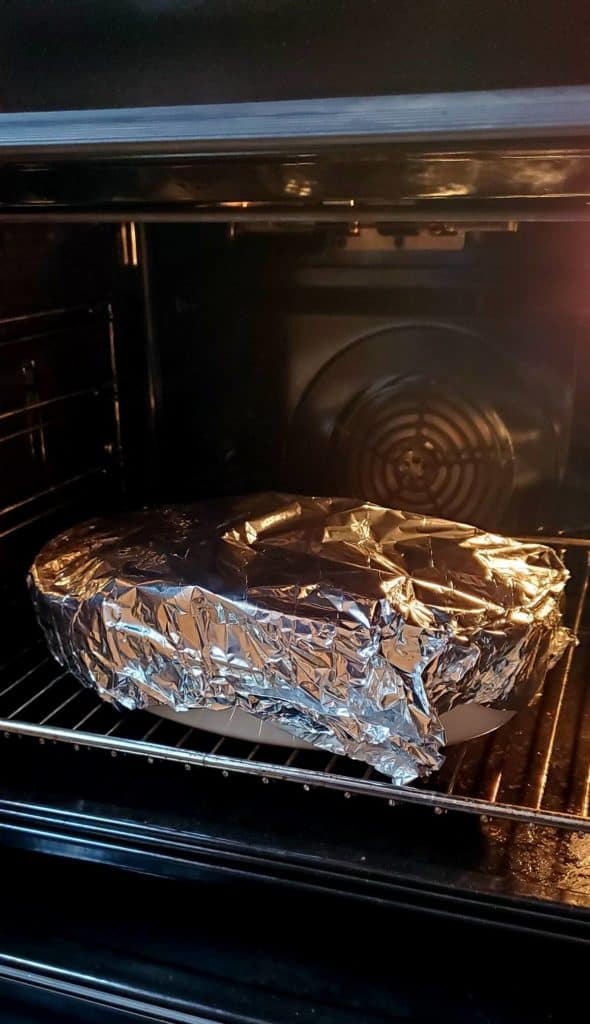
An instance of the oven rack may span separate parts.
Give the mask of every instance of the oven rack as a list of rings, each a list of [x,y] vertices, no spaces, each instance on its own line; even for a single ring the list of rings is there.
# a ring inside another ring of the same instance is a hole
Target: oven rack
[[[0,667],[0,734],[6,738],[32,736],[42,743],[68,743],[78,751],[97,749],[116,755],[137,755],[151,762],[168,761],[190,768],[216,769],[226,776],[237,773],[259,777],[264,785],[277,780],[295,782],[307,790],[323,787],[341,792],[345,798],[370,796],[388,800],[391,805],[406,803],[429,807],[440,813],[451,810],[492,817],[590,832],[590,688],[586,685],[590,637],[587,633],[587,595],[590,567],[590,541],[553,538],[572,575],[566,591],[566,620],[580,638],[547,678],[541,698],[534,707],[521,712],[498,732],[451,749],[441,770],[425,782],[398,787],[366,765],[330,753],[267,746],[219,736],[151,715],[147,712],[118,712],[64,671],[52,659],[41,640],[34,636],[15,650]]]

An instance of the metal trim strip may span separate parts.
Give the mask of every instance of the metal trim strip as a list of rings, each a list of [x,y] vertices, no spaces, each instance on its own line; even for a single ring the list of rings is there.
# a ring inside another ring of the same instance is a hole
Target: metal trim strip
[[[435,140],[564,137],[588,135],[590,128],[590,86],[568,86],[564,87],[399,95],[311,99],[219,104],[14,113],[0,114],[0,150],[2,154],[79,155],[81,151],[103,155],[120,152],[207,152],[228,153],[253,148],[313,142],[314,147],[341,142],[372,141],[413,142]]]

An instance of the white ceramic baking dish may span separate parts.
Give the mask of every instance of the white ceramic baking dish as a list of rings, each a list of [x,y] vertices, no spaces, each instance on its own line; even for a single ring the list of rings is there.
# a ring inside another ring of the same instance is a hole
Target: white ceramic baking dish
[[[296,739],[275,724],[262,721],[240,709],[234,708],[227,710],[191,710],[184,712],[177,712],[167,708],[150,710],[162,717],[220,735],[256,743],[301,749],[308,748],[312,745]],[[469,703],[456,707],[440,716],[445,730],[447,745],[452,745],[471,740],[495,730],[513,717],[514,712],[494,710],[475,703]]]

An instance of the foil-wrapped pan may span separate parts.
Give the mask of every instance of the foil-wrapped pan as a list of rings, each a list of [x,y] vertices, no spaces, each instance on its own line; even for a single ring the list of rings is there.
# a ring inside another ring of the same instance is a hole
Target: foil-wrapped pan
[[[106,699],[123,708],[220,709],[235,707],[272,722],[299,739],[329,751],[363,760],[401,785],[440,767],[445,736],[441,715],[464,703],[511,711],[530,701],[571,638],[561,622],[560,598],[569,574],[553,550],[540,544],[509,540],[468,526],[345,499],[265,494],[137,513],[120,519],[86,522],[53,539],[38,555],[29,578],[38,617],[57,661]]]

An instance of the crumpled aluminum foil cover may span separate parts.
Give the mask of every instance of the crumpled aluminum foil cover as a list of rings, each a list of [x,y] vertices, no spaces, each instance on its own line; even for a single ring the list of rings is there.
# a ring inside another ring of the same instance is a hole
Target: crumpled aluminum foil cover
[[[365,761],[401,785],[440,767],[445,736],[439,715],[460,703],[474,702],[499,709],[514,709],[529,701],[571,639],[561,623],[560,597],[569,574],[552,548],[491,535],[468,526],[345,499],[266,494],[138,513],[118,520],[95,520],[73,528],[50,542],[40,553],[31,570],[30,583],[38,615],[52,651],[60,663],[105,698],[123,708],[224,709],[235,706],[272,721],[295,736],[329,751]]]

